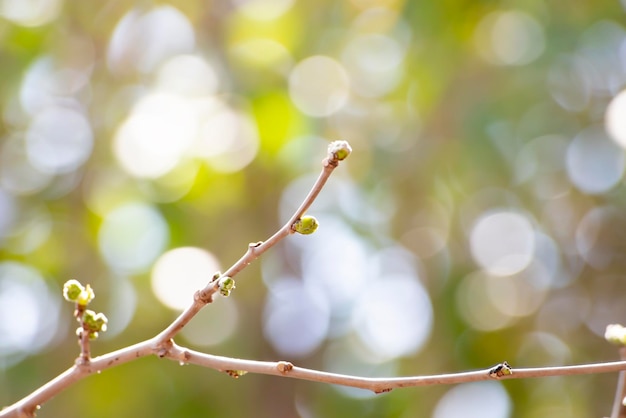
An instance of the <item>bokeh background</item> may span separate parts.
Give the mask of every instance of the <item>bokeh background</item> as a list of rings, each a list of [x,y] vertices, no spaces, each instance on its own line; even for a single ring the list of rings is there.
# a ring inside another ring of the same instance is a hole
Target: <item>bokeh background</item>
[[[92,345],[95,356],[153,336],[172,321],[216,270],[224,270],[244,253],[248,242],[265,239],[287,220],[315,180],[329,140],[347,139],[355,151],[335,173],[310,211],[322,224],[316,235],[289,237],[237,277],[237,291],[205,308],[176,340],[181,344],[215,354],[262,360],[288,360],[305,367],[368,376],[401,376],[453,372],[489,367],[505,360],[518,368],[616,360],[618,350],[602,339],[606,324],[626,322],[626,188],[624,183],[626,123],[626,1],[588,1],[216,0],[128,1],[0,0],[0,405],[13,403],[70,366],[78,353],[72,307],[61,298],[62,283],[73,277],[96,288],[93,308],[109,316],[109,330]],[[88,378],[44,405],[38,417],[189,416],[220,417],[597,417],[609,415],[617,376],[612,374],[403,389],[384,394],[252,374],[236,380],[215,371],[147,357]]]

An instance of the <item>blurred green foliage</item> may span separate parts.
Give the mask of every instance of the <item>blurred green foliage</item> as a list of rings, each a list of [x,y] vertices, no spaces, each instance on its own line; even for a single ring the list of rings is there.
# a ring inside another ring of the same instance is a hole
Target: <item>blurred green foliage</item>
[[[198,262],[224,269],[244,254],[247,244],[272,235],[311,186],[329,140],[346,139],[354,153],[337,170],[311,212],[320,222],[320,232],[278,246],[239,276],[227,308],[208,306],[194,331],[220,334],[214,324],[228,322],[233,329],[197,348],[214,354],[263,360],[288,360],[304,367],[382,376],[431,374],[486,368],[506,360],[515,368],[616,360],[617,351],[601,337],[607,324],[624,321],[625,274],[624,157],[620,141],[605,134],[605,109],[626,83],[626,34],[623,4],[617,1],[563,2],[354,0],[350,1],[192,0],[147,2],[78,2],[47,0],[32,9],[18,0],[0,0],[0,383],[0,405],[12,404],[69,367],[78,354],[71,308],[60,304],[62,284],[71,277],[92,285],[98,296],[91,305],[109,317],[109,330],[91,346],[94,356],[152,337],[176,317],[155,288],[155,262],[172,248],[197,247],[209,252]],[[489,388],[471,403],[466,392],[453,399],[449,387],[410,388],[373,397],[318,384],[250,374],[235,380],[219,372],[147,358],[112,369],[78,383],[42,407],[38,417],[92,417],[131,416],[380,417],[449,416],[454,411],[482,417],[607,416],[612,404],[615,374],[505,382]],[[346,252],[313,264],[326,264],[341,284],[345,275],[378,272],[381,312],[358,311],[358,297],[347,292],[345,311],[329,297],[303,296],[331,325],[298,311],[293,326],[319,336],[301,351],[275,339],[269,319],[282,302],[272,302],[274,279],[316,275],[306,260],[334,241],[333,233],[341,234]],[[377,270],[363,265],[391,249],[412,268],[390,262]],[[401,320],[403,310],[384,316],[395,297],[405,313],[428,312],[414,328]],[[392,337],[413,336],[390,351],[371,349],[387,329]],[[411,278],[408,294],[427,295],[415,312],[402,297],[400,276]],[[209,279],[215,271],[197,271],[180,264],[180,276],[170,278],[181,288],[191,276]],[[176,340],[194,347],[194,339],[183,335]],[[327,227],[321,242],[311,241]],[[229,311],[237,320],[219,317]]]

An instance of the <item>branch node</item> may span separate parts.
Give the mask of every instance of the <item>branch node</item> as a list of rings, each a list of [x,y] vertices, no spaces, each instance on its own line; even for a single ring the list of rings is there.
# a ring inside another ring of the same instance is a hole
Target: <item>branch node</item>
[[[507,361],[504,361],[504,362],[497,365],[489,369],[488,375],[492,378],[497,379],[499,379],[505,376],[512,375],[513,373],[511,366],[509,365]]]
[[[381,388],[383,389],[378,389],[374,390],[375,395],[376,394],[380,394],[390,392],[392,391],[392,388]]]
[[[218,289],[220,285],[215,281],[211,281],[205,288],[197,291],[194,295],[194,300],[204,305],[209,304],[213,302],[213,296]]]
[[[163,358],[167,356],[173,346],[173,340],[169,339],[157,345],[155,352],[156,354],[159,358]]]
[[[294,367],[292,363],[285,361],[279,361],[276,366],[277,370],[282,374],[286,374],[291,371]]]
[[[243,370],[224,370],[223,372],[227,374],[231,377],[235,379],[237,379],[244,375],[248,373],[247,371]]]

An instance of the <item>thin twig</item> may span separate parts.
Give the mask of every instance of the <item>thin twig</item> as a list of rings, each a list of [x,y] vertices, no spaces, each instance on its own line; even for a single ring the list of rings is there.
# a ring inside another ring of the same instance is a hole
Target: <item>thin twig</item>
[[[620,371],[618,378],[616,392],[612,409],[611,418],[626,418],[626,407],[624,404],[624,399],[626,395],[626,371]],[[619,351],[621,360],[626,360],[626,347],[621,347]]]
[[[331,147],[340,142],[347,148],[349,154],[350,149],[348,144],[342,141],[337,141],[330,145],[328,155],[322,162],[322,170],[312,188],[299,207],[288,221],[274,234],[264,242],[250,243],[244,255],[221,275],[233,278],[252,262],[283,239],[293,233],[292,225],[301,218],[317,197],[335,168],[338,166],[339,161],[344,158],[339,158],[336,150]],[[173,338],[206,304],[211,302],[213,296],[219,289],[217,280],[213,280],[204,288],[196,293],[192,304],[185,310],[165,329],[156,337],[157,341],[165,342]]]

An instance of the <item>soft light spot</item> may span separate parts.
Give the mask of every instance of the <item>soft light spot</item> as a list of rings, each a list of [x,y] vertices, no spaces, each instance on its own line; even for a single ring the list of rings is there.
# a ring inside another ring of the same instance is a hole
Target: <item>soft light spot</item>
[[[497,307],[493,305],[492,300],[488,295],[487,288],[490,284],[492,278],[481,271],[470,274],[463,279],[457,288],[456,299],[459,312],[464,321],[474,329],[487,332],[502,329],[514,322],[512,317],[500,311]]]
[[[306,356],[315,350],[326,339],[330,318],[330,309],[324,297],[317,293],[305,288],[298,279],[283,278],[273,282],[270,286],[270,290],[265,307],[263,332],[266,337],[281,354],[295,356]]]
[[[525,336],[518,350],[517,358],[519,363],[531,366],[562,366],[572,361],[572,351],[564,341],[552,334],[544,332],[532,332]]]
[[[109,290],[110,294],[108,306],[105,311],[108,319],[107,333],[101,334],[102,339],[111,340],[113,339],[127,328],[131,321],[136,310],[138,298],[137,291],[131,281],[126,277],[111,277]]]
[[[62,105],[68,108],[80,108],[80,103],[73,97],[89,86],[90,73],[93,66],[93,51],[91,44],[78,42],[72,39],[66,48],[72,48],[72,55],[68,58],[69,62],[60,62],[49,56],[43,56],[33,61],[25,73],[19,91],[19,101],[21,106],[30,116],[34,116],[50,107],[58,107]]]
[[[205,250],[194,247],[180,247],[169,251],[160,256],[154,265],[151,278],[152,289],[157,298],[165,305],[176,310],[183,310],[192,303],[194,293],[207,285],[215,272],[220,269],[218,261],[214,255]]]
[[[549,91],[556,102],[565,109],[572,112],[579,112],[584,110],[588,106],[592,93],[592,85],[591,81],[593,77],[594,69],[582,58],[578,56],[563,56],[557,58],[548,72],[547,79],[547,86]]]
[[[168,227],[164,218],[154,207],[141,203],[130,203],[117,208],[106,216],[100,228],[98,235],[99,248],[106,262],[112,269],[130,273],[140,273],[146,271],[150,265],[163,250],[167,244],[169,237]]]
[[[533,264],[522,273],[517,275],[501,277],[487,277],[485,289],[490,304],[503,314],[510,317],[521,317],[530,315],[538,309],[545,298],[547,287],[543,282],[550,279],[543,275],[545,271],[540,264]]]
[[[570,144],[567,151],[566,162],[567,171],[572,184],[585,193],[592,194],[605,193],[617,185],[623,175],[625,164],[624,151],[610,140],[602,127],[595,126],[586,129],[577,135]]]
[[[17,218],[18,212],[18,206],[16,201],[13,195],[1,189],[0,190],[0,240],[4,238],[11,230]]]
[[[505,418],[511,416],[511,401],[507,392],[499,382],[488,381],[484,382],[476,382],[468,383],[453,387],[446,392],[439,400],[436,406],[433,414],[433,418]]]
[[[32,208],[21,211],[19,219],[14,225],[8,238],[6,246],[7,250],[15,254],[27,254],[35,250],[49,238],[53,228],[52,221],[50,214],[45,208]],[[3,208],[1,193],[0,190],[0,238],[4,236],[2,216],[6,216],[4,212],[6,210],[10,211],[10,208]]]
[[[233,56],[244,62],[246,66],[253,67],[264,67],[273,68],[281,74],[283,74],[291,68],[293,60],[290,52],[283,44],[271,39],[258,38],[248,40],[239,42],[231,47],[231,52]]]
[[[515,164],[516,179],[521,182],[527,181],[538,175],[558,172],[563,170],[565,166],[565,158],[568,142],[566,138],[558,135],[549,135],[536,138],[526,144],[517,156]]]
[[[525,216],[515,212],[507,211],[492,211],[484,214],[475,222],[470,235],[470,243],[472,255],[477,263],[493,275],[504,276],[514,274],[526,268],[532,259],[534,250],[534,230],[532,225]]]
[[[113,151],[120,165],[131,175],[142,178],[156,178],[165,174],[174,168],[178,163],[196,137],[198,129],[197,110],[193,103],[177,95],[165,93],[154,93],[145,97],[136,105],[128,119],[121,125],[115,135],[113,143]]]
[[[404,56],[404,49],[400,43],[392,37],[381,34],[363,34],[356,37],[349,42],[342,55],[342,60],[349,73],[353,88],[360,94],[367,97],[378,97],[387,93],[396,87],[402,76],[402,63]]]
[[[234,172],[240,170],[249,164],[255,158],[259,145],[258,131],[256,125],[249,115],[220,102],[208,103],[203,107],[199,109],[202,123],[199,129],[199,134],[191,148],[190,154],[201,158],[216,171],[224,173]]]
[[[370,255],[360,239],[340,220],[328,217],[323,220],[322,225],[316,233],[297,242],[307,246],[303,251],[307,254],[302,257],[302,268],[303,280],[308,287],[316,289],[327,297],[330,305],[334,311],[344,311],[350,309],[371,277],[366,267]]]
[[[350,80],[343,66],[332,58],[325,56],[318,55],[307,58],[296,65],[289,76],[289,87],[290,97],[299,110],[310,116],[317,117],[323,117],[328,116],[336,112],[346,104],[349,96]]]
[[[12,136],[5,139],[0,150],[0,185],[6,190],[14,194],[21,195],[27,195],[35,193],[41,190],[48,185],[54,174],[44,173],[35,168],[29,161],[24,138],[20,136]]]
[[[622,229],[626,223],[626,217],[620,209],[612,206],[601,206],[594,207],[587,212],[580,221],[576,229],[575,240],[576,248],[584,261],[595,269],[601,270],[605,269],[617,258],[621,258],[622,254],[620,249],[623,245],[623,237],[621,233]]]
[[[146,13],[140,13],[137,9],[129,11],[118,23],[111,37],[107,58],[109,66],[114,72],[125,72],[135,70],[145,73],[150,73],[161,63],[171,57],[192,52],[195,46],[195,37],[193,28],[186,16],[172,6],[166,5],[154,8]]]
[[[605,123],[608,134],[621,148],[626,148],[626,89],[614,97],[608,106],[606,113]]]
[[[219,87],[219,79],[217,73],[213,67],[203,59],[195,55],[179,55],[168,60],[161,66],[158,72],[156,85],[159,90],[170,93],[187,96],[202,96],[215,94]]]
[[[357,334],[363,343],[367,347],[382,360],[388,360],[395,357],[411,355],[421,348],[427,341],[433,326],[433,314],[430,299],[420,282],[413,276],[392,275],[394,276],[381,277],[365,289],[358,301],[353,313],[353,325]]]
[[[234,0],[236,8],[248,18],[254,20],[265,21],[277,19],[291,8],[296,0]]]
[[[26,355],[37,353],[46,347],[56,335],[58,326],[59,298],[51,295],[40,272],[30,266],[15,262],[2,262],[0,266],[0,368],[10,365]]]
[[[59,107],[50,107],[35,115],[26,134],[27,155],[31,164],[40,171],[50,174],[60,174],[72,172],[81,166],[90,156],[93,146],[93,134],[88,120],[81,112],[69,108]]]
[[[537,59],[545,49],[545,40],[542,26],[530,15],[524,12],[512,10],[510,11],[498,11],[489,14],[482,19],[475,32],[474,43],[480,55],[487,61],[495,65],[525,65]]]
[[[63,0],[0,0],[0,16],[19,25],[31,27],[40,26],[49,23],[58,17],[60,11],[63,5]]]
[[[237,329],[239,314],[236,303],[236,299],[232,297],[226,298],[220,297],[216,297],[209,309],[203,309],[196,315],[190,323],[186,325],[181,332],[182,336],[191,343],[198,346],[214,346],[223,343],[234,334]],[[191,299],[187,297],[187,306],[190,303]],[[193,295],[193,292],[187,295],[188,296]]]

